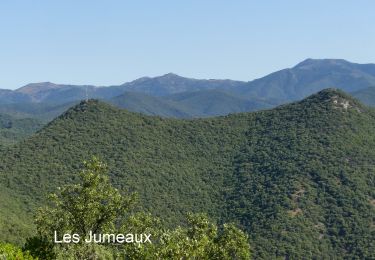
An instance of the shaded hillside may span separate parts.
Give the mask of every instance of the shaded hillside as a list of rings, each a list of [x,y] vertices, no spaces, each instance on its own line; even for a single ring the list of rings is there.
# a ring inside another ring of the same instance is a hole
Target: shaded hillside
[[[0,113],[8,114],[16,118],[35,118],[40,120],[44,122],[48,122],[60,115],[71,107],[79,103],[79,101],[72,101],[74,102],[63,103],[65,104],[44,103],[40,103],[26,102],[7,104],[0,104]]]
[[[200,91],[186,92],[170,95],[163,97],[155,97],[141,93],[127,92],[110,100],[110,102],[118,107],[126,109],[130,111],[139,112],[148,115],[157,115],[165,117],[184,118],[206,117],[222,115],[227,115],[231,113],[235,113],[259,110],[272,107],[272,105],[260,100],[246,100],[226,93],[218,90],[202,90]]]
[[[369,259],[375,256],[374,248],[371,243],[375,238],[374,222],[375,214],[374,201],[375,165],[375,113],[340,91],[334,90],[325,90],[302,101],[262,112],[246,113],[207,119],[186,120],[166,119],[135,114],[95,101],[84,102],[72,108],[30,138],[3,152],[0,157],[0,184],[9,188],[12,199],[22,201],[21,210],[32,209],[41,203],[46,193],[67,182],[74,182],[78,179],[74,174],[82,161],[93,155],[98,155],[108,163],[113,183],[120,189],[138,192],[142,207],[160,217],[168,225],[179,224],[186,212],[205,212],[218,221],[233,221],[242,225],[250,235],[253,254],[257,258],[270,259],[278,257],[286,259],[319,258],[350,258]],[[17,234],[3,228],[0,235],[15,238]]]
[[[43,123],[38,120],[29,118],[17,119],[9,115],[5,114],[0,114],[0,146],[3,146],[16,143],[17,141],[21,140],[30,135],[42,127]]]
[[[355,97],[365,104],[371,106],[375,106],[375,87],[370,87],[358,91],[352,92],[351,95]]]
[[[165,117],[186,118],[191,117],[187,110],[186,113],[179,105],[172,102],[169,102],[160,97],[155,97],[147,95],[142,93],[130,92],[126,92],[121,95],[110,100],[109,102],[114,105],[120,108],[124,108],[130,111],[142,113],[148,115],[157,115]]]
[[[14,91],[6,89],[0,89],[0,104],[8,104],[16,102],[30,102],[31,98],[27,95],[22,93],[17,93]]]
[[[227,115],[231,113],[247,112],[252,111],[269,108],[274,106],[274,105],[258,99],[247,100],[239,97],[234,96],[224,91],[218,90],[201,90],[203,91],[187,92],[171,95],[164,98],[168,100],[172,101],[181,108],[192,117],[207,117],[212,116]]]

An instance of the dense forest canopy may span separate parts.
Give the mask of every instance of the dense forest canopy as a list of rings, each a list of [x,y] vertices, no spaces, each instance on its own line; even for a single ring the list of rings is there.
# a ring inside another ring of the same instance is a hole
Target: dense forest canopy
[[[31,137],[12,146],[2,149],[0,156],[0,196],[8,199],[0,201],[1,239],[12,242],[20,242],[33,233],[32,215],[36,207],[45,203],[45,195],[63,185],[77,182],[78,177],[75,173],[81,166],[82,161],[96,154],[109,164],[111,183],[120,190],[139,193],[140,207],[163,220],[163,225],[170,228],[183,221],[187,212],[204,212],[220,223],[225,222],[235,222],[248,232],[254,258],[284,258],[298,259],[305,258],[371,258],[375,256],[375,249],[371,243],[375,238],[374,220],[375,216],[374,200],[375,166],[375,112],[341,91],[331,89],[322,91],[299,102],[281,106],[275,109],[251,113],[244,113],[205,119],[181,120],[147,116],[130,112],[93,100],[74,106]]]

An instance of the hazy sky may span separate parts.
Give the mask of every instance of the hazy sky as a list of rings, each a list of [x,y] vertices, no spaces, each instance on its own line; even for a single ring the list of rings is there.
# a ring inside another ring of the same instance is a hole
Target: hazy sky
[[[278,0],[260,1],[197,0],[181,1],[156,1],[66,0],[62,1],[10,0],[0,2],[0,88],[16,88],[31,82],[49,81],[59,83],[106,85],[114,85],[133,80],[142,76],[155,76],[173,72],[183,76],[198,78],[227,78],[248,81],[280,69],[293,66],[306,58],[341,58],[360,63],[375,63],[375,0],[346,0],[282,1]]]

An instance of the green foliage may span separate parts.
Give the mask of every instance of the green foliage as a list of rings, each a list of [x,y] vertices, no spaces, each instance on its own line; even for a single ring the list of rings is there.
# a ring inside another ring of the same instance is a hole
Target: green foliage
[[[46,236],[40,235],[38,236],[31,237],[27,239],[25,244],[22,249],[23,251],[27,251],[28,252],[34,257],[40,259],[46,259],[44,260],[50,259],[54,259],[57,257],[55,252],[54,251],[54,245],[52,241],[48,238]]]
[[[10,244],[5,244],[0,242],[0,259],[3,260],[32,260],[37,258],[33,258],[29,253],[30,252],[23,252],[21,249],[14,245]]]
[[[95,157],[91,160],[84,163],[85,168],[80,174],[81,181],[77,184],[66,185],[60,190],[59,194],[50,194],[49,199],[51,205],[39,209],[36,219],[36,224],[39,237],[45,238],[49,241],[54,241],[54,231],[58,234],[64,234],[69,232],[79,234],[82,242],[89,236],[89,231],[94,234],[111,233],[115,232],[117,225],[121,224],[126,214],[134,200],[134,196],[122,196],[119,191],[110,184],[106,167],[99,159]],[[73,250],[67,248],[61,249],[66,257],[72,253],[78,259],[84,259],[89,258],[101,247],[81,244]],[[62,243],[62,247],[66,246]]]
[[[236,219],[248,230],[256,257],[265,258],[289,258],[293,259],[312,258],[370,258],[375,256],[375,249],[371,244],[375,237],[373,222],[375,214],[374,208],[370,202],[374,195],[374,151],[371,147],[375,144],[373,132],[375,125],[373,113],[345,94],[335,91],[322,91],[319,95],[315,95],[303,101],[272,111],[259,113],[254,126],[246,133],[249,137],[235,161],[236,168],[235,173],[229,181],[233,184],[226,195],[227,213],[230,219]]]
[[[159,218],[162,226],[174,231],[173,227],[180,225],[183,230],[189,227],[183,224],[187,212],[206,212],[209,217],[218,223],[233,222],[246,231],[249,237],[254,258],[349,258],[370,259],[375,257],[374,248],[371,243],[375,237],[374,223],[375,209],[374,177],[375,167],[375,113],[343,93],[335,90],[327,90],[302,101],[266,111],[195,120],[178,120],[147,116],[126,112],[96,101],[83,102],[52,122],[31,138],[1,152],[0,161],[0,185],[6,188],[9,200],[15,200],[21,212],[30,212],[43,203],[44,194],[68,183],[76,183],[78,178],[75,173],[84,159],[96,154],[105,160],[111,170],[109,174],[111,182],[121,192],[136,192],[139,196],[139,202],[134,209],[142,208]],[[0,233],[1,238],[15,234],[6,230]],[[8,211],[2,211],[3,219],[8,219]],[[18,229],[22,229],[19,223],[13,223]],[[32,225],[30,220],[25,224]]]
[[[26,237],[35,232],[33,225],[29,225],[33,215],[30,211],[24,209],[26,203],[19,199],[14,196],[12,191],[6,187],[6,182],[5,185],[0,184],[0,237],[1,237],[0,241],[12,243],[15,243],[19,245],[23,244]]]
[[[209,221],[206,215],[200,214],[189,214],[186,228],[181,227],[171,230],[164,230],[158,233],[157,239],[153,241],[153,245],[144,246],[140,245],[136,246],[132,245],[126,247],[122,256],[126,259],[215,259],[222,260],[229,259],[250,259],[250,250],[247,235],[231,224],[225,224],[223,230],[219,232],[217,226]]]
[[[122,196],[119,191],[111,186],[106,171],[106,166],[95,157],[90,161],[85,163],[85,169],[80,173],[81,181],[77,184],[64,186],[58,194],[51,194],[50,199],[52,205],[40,209],[36,218],[36,223],[39,236],[28,239],[23,250],[29,250],[33,256],[43,259],[111,259],[115,258],[128,259],[250,259],[248,239],[244,233],[232,225],[224,225],[224,229],[219,236],[217,226],[209,222],[205,215],[188,215],[188,228],[178,228],[174,230],[163,230],[160,222],[149,214],[139,213],[128,216],[129,208],[134,201],[134,196]],[[151,244],[130,243],[123,246],[113,245],[109,243],[89,244],[84,242],[91,232],[95,234],[102,234],[106,233],[115,234],[120,230],[125,234],[132,232],[134,234],[152,234],[154,240]],[[55,245],[50,241],[54,241],[54,232],[61,234],[67,233],[80,235],[80,241],[76,243],[64,243]]]

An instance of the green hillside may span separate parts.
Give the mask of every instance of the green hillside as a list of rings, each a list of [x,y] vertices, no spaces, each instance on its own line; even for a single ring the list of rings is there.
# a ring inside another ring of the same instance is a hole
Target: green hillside
[[[6,187],[7,183],[0,183],[0,228],[1,234],[0,243],[4,241],[15,243],[18,243],[35,232],[33,225],[30,225],[30,221],[34,213],[34,212],[29,209],[27,199],[26,201],[20,200],[14,197],[14,193]]]
[[[375,249],[371,243],[375,239],[374,218],[375,150],[375,112],[365,107],[347,95],[337,90],[325,90],[300,102],[282,106],[272,110],[204,119],[181,120],[147,116],[128,112],[97,101],[84,102],[72,108],[31,137],[0,153],[0,183],[8,190],[0,189],[2,193],[15,203],[24,216],[43,202],[45,194],[66,183],[77,181],[76,173],[82,161],[96,154],[108,163],[114,185],[123,190],[138,192],[143,208],[162,218],[167,226],[181,223],[186,212],[205,212],[219,222],[235,221],[247,230],[250,237],[254,257],[263,259],[344,258],[369,259],[375,257]],[[18,219],[11,230],[1,225],[0,239],[15,240],[21,238],[17,230],[22,228],[22,219]],[[9,210],[1,210],[2,218],[12,220]],[[30,219],[26,224],[32,229]]]
[[[192,117],[204,117],[224,115],[232,113],[246,112],[269,108],[274,105],[255,98],[248,100],[235,96],[225,91],[217,90],[202,90],[199,91],[179,93],[165,97],[165,99],[173,103]]]
[[[273,105],[257,99],[247,100],[240,98],[219,90],[200,90],[180,93],[162,97],[155,97],[141,93],[127,92],[110,100],[109,102],[120,108],[124,108],[130,111],[142,113],[148,115],[156,115],[164,117],[181,118],[189,118],[206,117],[222,115],[226,115],[231,113],[235,113],[253,111],[272,107]]]
[[[248,231],[253,239],[253,245],[259,256],[265,259],[277,256],[289,255],[291,251],[297,253],[296,259],[326,258],[331,259],[352,258],[367,259],[375,256],[375,249],[372,244],[375,238],[374,220],[375,214],[374,200],[375,168],[375,152],[373,148],[375,144],[375,113],[343,93],[335,91],[323,91],[316,95],[312,96],[301,102],[284,106],[274,110],[256,113],[255,124],[246,132],[247,142],[241,149],[234,163],[236,168],[234,174],[227,184],[231,187],[226,194],[227,219],[237,219]],[[301,255],[296,252],[306,252]]]
[[[64,112],[71,107],[79,103],[79,101],[72,102],[61,104],[45,103],[19,102],[21,103],[3,104],[5,103],[0,104],[0,113],[8,114],[15,118],[21,119],[22,118],[35,118],[44,122],[47,122],[52,120]]]
[[[184,118],[192,117],[189,113],[184,111],[179,105],[164,99],[160,97],[155,97],[147,95],[142,93],[130,92],[125,92],[125,93],[110,100],[109,103],[110,103],[120,108],[124,108],[130,111],[142,113],[148,115],[157,115],[165,117]]]
[[[0,147],[3,146],[13,144],[20,140],[25,138],[36,131],[41,128],[43,124],[39,120],[35,119],[28,118],[18,119],[12,116],[5,114],[0,114]]]

